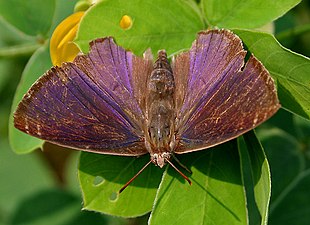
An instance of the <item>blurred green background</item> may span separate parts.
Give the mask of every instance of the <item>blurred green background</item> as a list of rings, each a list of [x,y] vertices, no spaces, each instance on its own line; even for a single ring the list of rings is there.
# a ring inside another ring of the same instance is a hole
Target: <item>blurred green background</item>
[[[26,155],[16,155],[10,148],[8,140],[8,122],[13,98],[24,68],[33,52],[44,38],[39,36],[33,37],[20,32],[11,25],[14,21],[9,24],[0,14],[0,225],[5,224],[51,224],[56,225],[65,224],[69,225],[77,224],[146,224],[147,216],[135,219],[124,219],[106,216],[94,212],[82,211],[82,200],[76,175],[78,152],[69,153],[60,148],[45,152],[39,150]],[[282,17],[274,21],[275,36],[283,46],[310,58],[310,1],[303,1]],[[276,124],[285,132],[294,136],[296,133],[289,122],[281,118],[290,118],[287,112],[281,111],[269,122]],[[60,1],[62,5],[66,5],[59,17],[59,21],[72,13],[76,1]],[[309,149],[309,136],[305,135],[302,143]],[[271,224],[279,224],[275,218],[271,216]],[[268,147],[271,141],[267,140],[263,143]],[[309,123],[305,122],[305,127],[309,127]],[[266,152],[269,158],[273,157]]]

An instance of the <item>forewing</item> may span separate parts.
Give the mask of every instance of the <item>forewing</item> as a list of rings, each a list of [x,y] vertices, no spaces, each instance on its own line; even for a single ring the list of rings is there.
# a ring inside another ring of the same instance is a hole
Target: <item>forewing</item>
[[[183,104],[179,111],[177,118],[177,125],[178,133],[177,138],[181,141],[175,153],[182,153],[199,150],[219,144],[234,138],[252,129],[273,115],[280,108],[273,80],[262,64],[252,55],[244,67],[244,58],[246,53],[243,49],[241,41],[237,36],[226,30],[211,30],[213,31],[200,32],[189,53],[187,83],[182,85],[187,86],[187,90],[184,94]],[[181,61],[176,58],[174,67],[178,67],[177,63]]]
[[[65,63],[60,67],[54,67],[45,74],[32,86],[19,105],[14,115],[14,121],[15,127],[29,134],[56,144],[73,148],[107,154],[124,155],[140,155],[146,153],[142,136],[142,121],[144,116],[134,95],[132,76],[133,67],[140,65],[133,65],[132,61],[135,56],[115,44],[112,38],[96,39],[92,42],[89,54],[78,56],[73,63]]]
[[[146,70],[145,67],[148,67],[150,60],[134,56],[131,52],[125,51],[122,47],[118,46],[114,43],[113,38],[104,38],[95,40],[90,43],[91,49],[88,55],[78,56],[74,61],[78,68],[90,78],[97,87],[101,89],[102,93],[111,105],[121,113],[123,112],[131,117],[131,121],[135,123],[134,126],[138,125],[140,128],[143,126],[141,118],[144,118],[143,112],[139,106],[137,96],[138,88],[136,84],[136,77],[140,75],[140,73],[136,71]]]

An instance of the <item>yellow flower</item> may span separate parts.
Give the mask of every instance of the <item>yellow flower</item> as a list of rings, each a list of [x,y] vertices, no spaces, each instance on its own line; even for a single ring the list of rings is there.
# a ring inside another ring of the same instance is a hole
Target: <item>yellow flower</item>
[[[50,43],[50,54],[53,65],[61,65],[62,62],[66,62],[73,61],[73,60],[80,51],[78,47],[73,43],[73,39],[75,38],[79,23],[81,19],[84,14],[84,12],[76,12],[68,17],[59,24],[54,31],[51,38]]]

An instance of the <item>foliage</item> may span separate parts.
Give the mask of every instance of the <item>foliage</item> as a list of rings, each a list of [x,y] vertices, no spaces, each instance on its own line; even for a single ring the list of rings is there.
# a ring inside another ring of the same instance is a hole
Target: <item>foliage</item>
[[[305,55],[310,55],[310,44],[302,40],[310,30],[309,24],[297,23],[296,19],[310,21],[309,15],[305,20],[303,11],[310,8],[306,1],[294,0],[271,1],[267,0],[203,0],[198,3],[191,0],[118,1],[107,0],[99,2],[87,9],[81,21],[75,41],[82,51],[88,52],[88,42],[96,37],[113,36],[118,44],[140,56],[149,46],[154,54],[160,49],[166,49],[170,56],[189,48],[199,30],[216,27],[231,29],[243,40],[246,49],[260,59],[276,81],[280,101],[283,107],[275,116],[257,129],[257,135],[252,131],[239,138],[208,150],[182,155],[178,159],[193,171],[189,178],[194,182],[190,187],[170,166],[163,170],[151,165],[120,195],[115,194],[148,160],[149,156],[137,158],[109,156],[82,152],[79,157],[78,176],[82,192],[85,209],[123,217],[137,217],[151,212],[148,220],[149,224],[268,224],[307,224],[310,219],[309,189],[310,185],[309,154],[310,138],[310,97],[310,61]],[[52,178],[43,162],[53,165],[57,162],[54,170],[63,186],[63,168],[60,160],[47,155],[49,147],[41,140],[29,136],[18,131],[13,127],[12,114],[23,95],[36,79],[51,67],[48,42],[55,27],[65,18],[72,14],[76,2],[63,0],[32,1],[0,1],[0,68],[3,74],[0,78],[1,117],[9,119],[9,139],[12,150],[19,154],[29,153],[40,147],[46,149],[43,157],[27,155],[25,159],[0,164],[2,180],[12,186],[0,185],[0,193],[9,193],[15,198],[4,198],[4,203],[0,203],[0,224],[8,221],[12,224],[95,224],[99,222],[111,224],[127,223],[127,221],[89,212],[77,213],[80,205],[77,192],[71,187],[78,185],[74,181],[64,190],[55,189]],[[5,125],[1,125],[0,149],[8,149]],[[258,30],[262,26],[275,21],[275,36]],[[123,29],[120,25],[120,19],[127,14],[133,21],[129,29]],[[21,70],[23,70],[18,88],[14,90]],[[7,159],[14,157],[6,151],[3,157]],[[19,170],[32,164],[31,171]],[[13,182],[4,180],[11,178],[11,169],[15,178]],[[139,224],[146,222],[144,218],[133,221]],[[32,187],[29,183],[37,181],[37,186],[31,191]],[[9,108],[15,91],[11,113],[9,116]],[[72,167],[70,175],[74,176],[76,170]],[[81,0],[76,6],[86,6]],[[36,213],[36,208],[43,209],[42,213]],[[73,163],[62,159],[65,165]],[[295,49],[300,55],[287,48]],[[297,9],[290,10],[298,4]],[[46,201],[50,203],[47,208]]]

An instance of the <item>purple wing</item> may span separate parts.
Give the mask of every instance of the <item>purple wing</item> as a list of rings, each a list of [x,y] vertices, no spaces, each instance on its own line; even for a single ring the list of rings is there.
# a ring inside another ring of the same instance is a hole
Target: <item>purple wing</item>
[[[189,52],[185,52],[176,58],[173,66],[175,74],[176,84],[176,100],[179,111],[177,117],[177,122],[178,138],[180,141],[179,147],[176,149],[176,153],[182,153],[199,150],[219,144],[234,138],[252,129],[273,115],[280,108],[273,80],[262,64],[252,55],[244,67],[244,60],[246,53],[243,49],[241,40],[234,34],[226,30],[213,30],[200,33]],[[181,71],[177,69],[180,66],[185,68]],[[185,87],[186,91],[180,91]]]
[[[73,148],[101,153],[119,155],[139,155],[147,153],[142,136],[142,123],[144,116],[135,97],[135,92],[133,72],[133,68],[139,67],[144,60],[135,60],[135,56],[115,44],[112,38],[96,39],[91,43],[90,54],[78,56],[73,63],[65,63],[60,67],[54,67],[45,74],[32,86],[19,105],[14,115],[14,121],[15,127],[29,134],[56,144]]]

